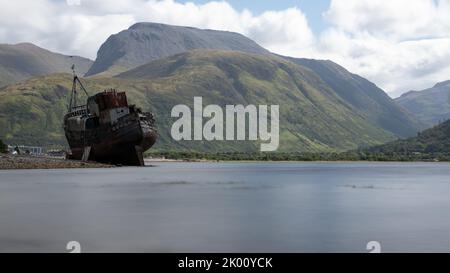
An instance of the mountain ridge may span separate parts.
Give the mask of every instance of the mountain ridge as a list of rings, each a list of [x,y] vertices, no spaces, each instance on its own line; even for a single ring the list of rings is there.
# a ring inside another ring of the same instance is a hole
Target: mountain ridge
[[[75,64],[78,72],[83,73],[87,72],[88,68],[92,65],[93,61],[83,57],[65,55],[47,50],[31,43],[20,43],[18,44],[0,44],[0,87],[27,79],[31,77],[63,72],[71,72],[71,64]]]
[[[416,134],[419,130],[427,127],[425,123],[418,122],[399,106],[381,89],[373,83],[358,75],[350,72],[346,69],[338,64],[330,60],[319,60],[303,58],[282,57],[310,69],[320,76],[340,97],[353,107],[354,110],[363,115],[369,120],[378,126],[387,130],[400,137],[408,137]]]
[[[97,64],[103,63],[102,59],[109,60],[111,56],[108,52],[115,48],[114,52],[122,52],[116,56],[116,64],[112,64],[112,71],[102,71],[98,74],[92,76],[112,76],[127,72],[117,66],[120,66],[120,61],[130,54],[126,66],[128,71],[156,60],[161,59],[161,55],[155,54],[155,48],[161,47],[170,41],[177,45],[182,45],[182,47],[171,50],[171,54],[162,54],[168,57],[191,50],[206,49],[234,49],[238,51],[254,54],[271,55],[279,57],[311,70],[321,77],[327,85],[331,86],[338,94],[343,99],[354,109],[355,113],[362,114],[372,123],[395,134],[400,137],[408,137],[427,127],[427,125],[412,118],[409,113],[395,103],[385,92],[369,81],[355,74],[349,72],[341,66],[331,61],[286,57],[269,52],[250,39],[238,33],[212,30],[203,30],[195,28],[152,23],[137,23],[125,30],[111,36],[101,47],[96,61],[87,75],[90,75],[91,71],[96,69]],[[235,47],[230,47],[227,40],[226,46],[210,43],[206,46],[193,43],[190,48],[184,47],[186,37],[191,36],[188,41],[192,41],[200,33],[203,40],[212,41],[218,36],[223,39],[223,35],[230,35],[236,39],[232,45],[240,45]],[[110,40],[120,40],[119,46]],[[179,32],[183,32],[183,36],[178,36]],[[114,71],[114,67],[119,68]]]
[[[191,50],[198,49],[219,49],[234,50],[252,53],[268,54],[269,52],[250,39],[238,33],[234,32],[213,30],[146,22],[140,22],[129,27],[129,28],[111,36],[102,44],[98,52],[95,62],[86,74],[86,76],[102,75],[112,76],[152,61]]]
[[[117,86],[131,91],[131,100],[143,103],[147,110],[155,110],[162,118],[162,125],[166,132],[162,137],[160,148],[170,149],[178,144],[171,141],[166,129],[171,119],[166,115],[170,112],[169,105],[191,103],[194,96],[203,95],[207,103],[227,102],[231,104],[273,104],[286,105],[288,113],[281,114],[286,123],[281,134],[285,149],[296,149],[309,152],[338,151],[379,144],[401,137],[409,137],[422,129],[422,125],[411,118],[382,90],[372,83],[331,61],[294,58],[273,54],[245,36],[237,33],[151,23],[137,23],[126,30],[110,36],[99,50],[99,56],[113,52],[117,58],[126,60],[125,66],[134,67],[130,69],[123,67],[113,71],[104,71],[84,79],[96,92]],[[63,73],[49,76],[41,76],[0,90],[4,100],[0,105],[0,123],[5,129],[0,134],[8,141],[15,139],[30,141],[39,140],[43,143],[65,143],[56,118],[64,113],[64,98],[70,89]],[[182,148],[196,150],[222,148],[231,146],[191,143]],[[155,43],[161,35],[167,35],[180,47],[166,51],[165,42]],[[50,131],[50,135],[26,121],[25,116]],[[132,36],[131,46],[122,44],[124,32],[126,38]],[[237,143],[237,147],[245,151],[256,145],[241,145]],[[104,45],[117,38],[119,43],[111,47]],[[199,44],[196,39],[199,35],[209,43]],[[225,37],[231,44],[220,45]],[[211,49],[217,44],[226,49]],[[158,49],[151,54],[148,48]],[[49,114],[44,114],[43,109],[49,109]],[[5,93],[11,93],[11,98],[7,97]],[[95,69],[95,62],[89,70]],[[11,117],[12,113],[16,113],[17,117]],[[149,27],[155,33],[147,31]],[[161,54],[170,55],[162,58]],[[187,44],[193,48],[188,50]],[[148,47],[151,41],[153,47]],[[25,109],[25,105],[32,110]]]
[[[280,105],[280,151],[323,152],[341,151],[379,144],[395,139],[394,135],[370,123],[351,109],[343,100],[312,71],[280,58],[233,51],[198,50],[183,53],[152,62],[112,78],[87,78],[83,80],[87,89],[97,92],[111,87],[127,91],[130,101],[156,114],[156,118],[160,137],[154,148],[162,151],[175,150],[209,152],[213,151],[232,152],[240,151],[257,152],[259,146],[258,142],[228,141],[191,141],[175,142],[170,135],[170,126],[175,120],[169,116],[173,106],[183,104],[193,107],[193,96],[202,96],[204,104],[216,104],[222,106],[229,104]],[[69,74],[62,74],[31,79],[26,82],[0,90],[0,137],[8,141],[21,138],[25,141],[31,140],[43,143],[64,142],[60,121],[57,119],[65,110],[71,83]],[[6,113],[22,112],[22,115],[12,117]],[[36,124],[46,130],[35,129]],[[30,136],[27,140],[24,136]]]
[[[431,127],[445,120],[450,119],[450,80],[437,83],[433,87],[420,91],[410,91],[395,99],[398,104],[416,116],[417,118]]]

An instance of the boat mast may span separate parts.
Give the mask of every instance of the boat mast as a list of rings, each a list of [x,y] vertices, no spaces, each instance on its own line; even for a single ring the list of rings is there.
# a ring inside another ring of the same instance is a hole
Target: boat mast
[[[73,74],[73,79],[72,90],[69,105],[69,112],[73,111],[77,106],[80,106],[77,103],[77,83],[79,84],[81,88],[87,96],[89,96],[88,93],[81,82],[77,75],[75,71],[75,65],[74,63],[71,67]]]

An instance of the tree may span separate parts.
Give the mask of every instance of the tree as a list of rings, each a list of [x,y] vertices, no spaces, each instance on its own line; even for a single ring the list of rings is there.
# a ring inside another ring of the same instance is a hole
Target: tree
[[[8,148],[6,144],[5,145],[1,139],[0,140],[0,153],[5,153],[9,150],[6,148]]]

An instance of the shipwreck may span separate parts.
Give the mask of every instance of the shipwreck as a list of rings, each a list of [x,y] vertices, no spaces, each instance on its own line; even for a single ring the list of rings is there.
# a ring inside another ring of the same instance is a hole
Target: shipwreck
[[[139,108],[134,105],[128,105],[127,97],[125,92],[120,92],[113,89],[107,90],[92,96],[89,95],[78,77],[74,71],[73,78],[72,90],[69,103],[68,112],[64,117],[64,129],[66,138],[70,148],[70,153],[66,156],[70,159],[89,161],[93,161],[118,165],[131,166],[144,166],[143,153],[154,145],[157,138],[154,115],[149,112],[144,112]],[[79,105],[77,95],[77,84],[88,98],[86,103]]]

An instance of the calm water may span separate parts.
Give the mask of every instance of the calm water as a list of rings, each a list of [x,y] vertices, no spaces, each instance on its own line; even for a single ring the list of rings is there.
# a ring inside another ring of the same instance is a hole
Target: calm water
[[[54,170],[0,171],[0,251],[66,252],[65,247],[68,241],[80,241],[83,252],[111,251],[154,252],[344,252],[350,251],[366,252],[366,242],[374,240],[381,242],[383,251],[450,251],[450,165],[433,163],[235,163],[153,163],[155,167],[137,168]]]

